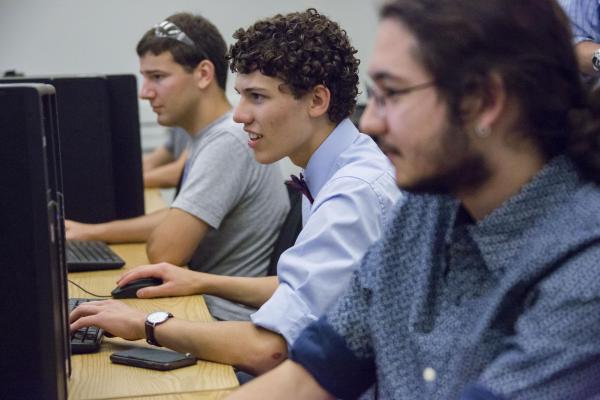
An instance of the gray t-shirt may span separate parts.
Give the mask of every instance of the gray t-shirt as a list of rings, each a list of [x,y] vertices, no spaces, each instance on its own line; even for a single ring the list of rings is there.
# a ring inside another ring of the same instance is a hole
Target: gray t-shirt
[[[174,159],[178,159],[183,151],[188,147],[190,141],[190,137],[188,133],[182,128],[177,127],[173,127],[168,129],[168,136],[163,146],[172,154]]]
[[[247,145],[248,137],[240,125],[233,122],[231,113],[226,113],[192,138],[188,160],[184,173],[185,178],[180,192],[171,207],[180,209],[202,220],[211,227],[190,261],[188,266],[193,270],[231,276],[265,277],[273,246],[289,207],[289,201],[281,173],[276,165],[262,165],[255,161],[252,151]],[[255,309],[212,296],[204,296],[212,316],[222,320],[249,320],[249,316]]]

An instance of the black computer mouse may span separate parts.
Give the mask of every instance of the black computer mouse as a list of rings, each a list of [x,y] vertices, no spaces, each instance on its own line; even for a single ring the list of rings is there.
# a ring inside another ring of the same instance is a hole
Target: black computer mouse
[[[137,298],[136,294],[139,289],[150,286],[154,286],[162,284],[162,280],[158,278],[140,278],[142,279],[135,280],[129,283],[122,287],[116,287],[111,293],[112,297],[116,299],[133,298]]]

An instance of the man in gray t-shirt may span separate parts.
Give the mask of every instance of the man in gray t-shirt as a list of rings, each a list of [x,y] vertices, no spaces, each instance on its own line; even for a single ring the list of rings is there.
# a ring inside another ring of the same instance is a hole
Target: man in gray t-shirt
[[[67,239],[102,240],[108,242],[126,242],[147,241],[148,260],[153,263],[166,262],[178,265],[188,265],[198,271],[237,276],[263,277],[266,273],[273,245],[289,207],[287,193],[277,165],[259,165],[247,145],[247,136],[239,125],[232,121],[231,106],[224,94],[227,74],[226,44],[215,26],[202,17],[180,12],[170,17],[145,33],[137,47],[143,81],[140,97],[149,101],[161,125],[183,128],[191,137],[191,145],[183,175],[183,185],[172,207],[132,219],[112,221],[100,224],[83,224],[66,220]],[[206,298],[210,311],[218,319],[246,319],[255,310],[227,301]]]

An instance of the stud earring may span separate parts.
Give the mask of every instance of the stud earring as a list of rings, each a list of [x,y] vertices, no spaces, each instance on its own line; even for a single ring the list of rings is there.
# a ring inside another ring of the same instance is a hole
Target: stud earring
[[[489,137],[491,134],[491,129],[488,125],[487,127],[482,126],[478,126],[476,127],[475,128],[475,133],[478,137],[483,138]]]

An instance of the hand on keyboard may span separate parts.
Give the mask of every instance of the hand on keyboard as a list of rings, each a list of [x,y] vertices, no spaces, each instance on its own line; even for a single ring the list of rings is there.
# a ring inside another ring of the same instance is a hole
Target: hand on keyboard
[[[104,300],[86,303],[80,305],[71,312],[69,319],[71,332],[73,332],[85,327],[94,326],[101,328],[108,334],[121,337],[128,340],[135,340],[145,338],[145,325],[146,313],[131,307],[122,302],[114,300]]]

